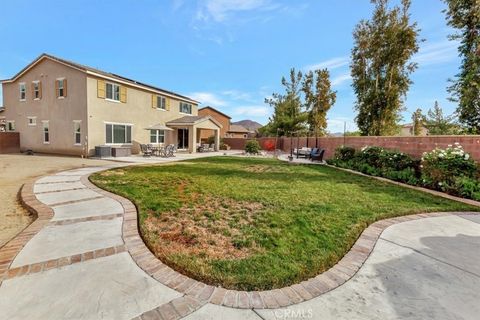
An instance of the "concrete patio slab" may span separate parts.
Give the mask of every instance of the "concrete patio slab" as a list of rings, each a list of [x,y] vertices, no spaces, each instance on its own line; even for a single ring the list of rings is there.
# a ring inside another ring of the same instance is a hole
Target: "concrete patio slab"
[[[123,213],[123,209],[122,205],[118,202],[110,198],[100,198],[98,199],[88,200],[74,203],[56,206],[53,207],[54,215],[52,221],[56,221],[66,219],[73,219],[89,217],[96,216],[100,216]]]
[[[255,310],[266,320],[278,319],[366,319],[476,319],[480,312],[479,297],[480,277],[468,273],[419,253],[411,249],[380,239],[377,243],[374,251],[361,269],[352,279],[336,289],[309,301],[283,309],[271,310]],[[403,226],[399,224],[390,228]]]
[[[431,257],[450,264],[462,269],[480,276],[480,224],[475,223],[457,216],[450,216],[423,219],[419,221],[412,221],[403,223],[387,229],[383,233],[381,238],[395,242],[396,244],[411,248]]]
[[[60,176],[70,176],[83,175],[85,174],[97,172],[105,169],[106,168],[92,167],[86,167],[84,168],[74,169],[60,172],[55,175]]]
[[[470,221],[474,222],[478,224],[480,224],[480,215],[461,215],[459,216]]]
[[[61,182],[65,182],[80,181],[80,176],[60,176],[53,175],[49,176],[43,177],[37,180],[36,183],[44,183]]]
[[[52,193],[40,194],[36,194],[37,199],[41,202],[47,205],[52,205],[59,204],[67,202],[93,198],[102,196],[100,194],[91,190],[87,189],[83,189],[81,190],[75,190],[56,192]]]
[[[36,274],[11,279],[3,282],[0,288],[0,318],[6,319],[130,319],[182,295],[160,284],[143,273],[133,262],[127,252],[116,255],[92,260]]]
[[[31,239],[24,248],[17,256],[13,262],[11,267],[16,267],[68,256],[98,249],[124,244],[121,235],[122,217],[110,220],[103,220],[82,222],[58,226],[47,226]]]
[[[85,188],[85,186],[79,181],[75,181],[71,182],[61,182],[57,183],[39,184],[35,184],[33,189],[34,193],[50,192],[57,191],[64,191],[81,188]]]
[[[211,304],[207,304],[195,312],[182,319],[189,320],[214,320],[218,319],[239,320],[262,320],[254,311],[247,309],[237,309],[229,308]]]

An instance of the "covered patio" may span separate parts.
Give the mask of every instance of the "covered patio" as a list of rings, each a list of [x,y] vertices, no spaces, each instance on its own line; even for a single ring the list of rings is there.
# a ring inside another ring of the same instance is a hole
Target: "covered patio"
[[[219,151],[220,143],[220,132],[222,125],[215,119],[209,116],[183,116],[183,117],[167,122],[166,126],[173,129],[177,138],[177,150],[182,151],[187,151],[190,153],[196,153],[198,148],[200,145],[201,130],[210,130],[214,132],[214,146],[213,151]]]

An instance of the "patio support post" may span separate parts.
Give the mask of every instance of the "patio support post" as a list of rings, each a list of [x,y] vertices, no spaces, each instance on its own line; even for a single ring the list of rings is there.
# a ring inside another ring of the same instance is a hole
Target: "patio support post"
[[[197,130],[196,126],[191,126],[193,127],[189,128],[189,152],[192,153],[196,153],[197,145]]]
[[[220,151],[220,130],[218,129],[216,130],[215,131],[215,151]]]

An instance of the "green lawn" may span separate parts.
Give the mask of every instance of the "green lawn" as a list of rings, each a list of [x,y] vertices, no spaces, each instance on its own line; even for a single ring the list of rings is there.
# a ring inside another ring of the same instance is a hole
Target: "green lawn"
[[[296,166],[270,159],[226,157],[200,159],[168,165],[148,166],[137,166],[112,170],[92,175],[91,181],[103,188],[131,199],[138,207],[140,214],[140,227],[144,240],[160,259],[180,272],[207,283],[228,288],[248,290],[277,288],[296,283],[319,274],[335,264],[350,248],[364,229],[373,222],[384,218],[425,212],[446,211],[478,211],[478,208],[364,177],[355,175],[324,166]]]

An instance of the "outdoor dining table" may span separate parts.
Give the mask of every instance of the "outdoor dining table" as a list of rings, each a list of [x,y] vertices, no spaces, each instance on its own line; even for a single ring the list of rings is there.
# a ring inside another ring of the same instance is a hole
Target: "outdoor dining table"
[[[165,146],[161,145],[152,145],[150,148],[155,156],[160,156],[165,154]]]

